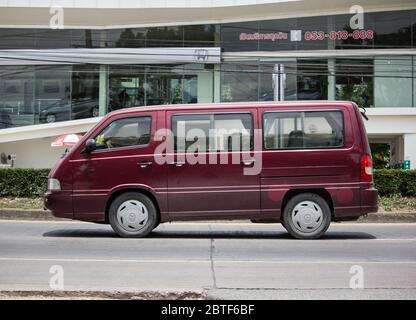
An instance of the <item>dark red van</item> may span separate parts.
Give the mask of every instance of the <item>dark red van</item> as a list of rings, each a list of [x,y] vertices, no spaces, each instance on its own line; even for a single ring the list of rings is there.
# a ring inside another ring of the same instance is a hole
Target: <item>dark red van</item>
[[[373,187],[371,154],[361,114],[357,106],[352,102],[328,101],[296,102],[247,103],[157,106],[126,109],[110,113],[83,137],[55,167],[49,175],[48,190],[44,199],[45,205],[55,216],[87,221],[110,223],[116,233],[123,237],[145,237],[160,223],[181,220],[232,219],[249,219],[255,222],[281,222],[292,236],[304,239],[317,238],[324,234],[332,221],[349,221],[377,210],[377,190]]]

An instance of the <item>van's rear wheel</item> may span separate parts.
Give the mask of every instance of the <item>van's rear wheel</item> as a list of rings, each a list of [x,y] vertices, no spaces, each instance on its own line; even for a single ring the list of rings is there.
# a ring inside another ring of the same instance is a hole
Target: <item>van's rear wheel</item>
[[[283,216],[283,224],[291,236],[300,239],[316,239],[321,237],[325,233],[329,226],[331,221],[331,211],[327,203],[323,198],[316,194],[310,193],[304,193],[295,196],[289,200],[284,209]]]
[[[109,221],[114,231],[121,237],[146,237],[157,225],[158,220],[157,217],[157,211],[153,202],[146,196],[140,193],[134,192],[126,192],[114,199],[109,208]]]

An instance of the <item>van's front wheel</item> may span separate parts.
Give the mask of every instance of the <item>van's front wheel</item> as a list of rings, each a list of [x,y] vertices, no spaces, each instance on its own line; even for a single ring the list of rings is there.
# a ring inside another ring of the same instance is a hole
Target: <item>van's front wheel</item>
[[[126,192],[114,199],[109,208],[109,221],[114,231],[121,237],[146,237],[157,225],[157,212],[154,204],[148,197],[140,193],[134,192]]]
[[[300,239],[316,239],[321,237],[325,233],[329,226],[331,221],[331,211],[327,203],[323,198],[316,194],[310,193],[304,193],[295,196],[289,200],[284,209],[283,216],[283,224],[291,236]]]

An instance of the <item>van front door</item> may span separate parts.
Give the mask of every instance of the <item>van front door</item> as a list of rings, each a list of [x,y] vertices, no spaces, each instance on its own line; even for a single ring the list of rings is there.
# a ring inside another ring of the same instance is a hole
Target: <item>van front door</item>
[[[213,113],[212,110],[181,113],[171,111],[167,112],[167,122],[174,134],[174,157],[168,165],[168,204],[171,217],[175,219],[228,218],[252,217],[259,213],[260,201],[259,173],[253,174],[244,174],[246,169],[250,169],[254,164],[252,155],[254,130],[258,127],[256,110],[249,108],[237,111],[220,111]]]
[[[74,217],[86,220],[99,221],[103,220],[106,207],[109,196],[115,190],[133,188],[157,189],[166,187],[165,167],[153,166],[153,152],[155,148],[155,142],[151,139],[156,129],[156,120],[155,113],[140,112],[127,118],[122,115],[107,122],[100,131],[93,135],[96,142],[97,149],[89,154],[81,152],[75,155],[71,162],[73,177],[73,201]]]

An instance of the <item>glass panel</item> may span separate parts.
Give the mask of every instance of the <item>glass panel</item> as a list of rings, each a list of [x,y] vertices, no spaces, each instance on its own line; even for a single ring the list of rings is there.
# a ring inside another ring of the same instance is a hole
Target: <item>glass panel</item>
[[[272,63],[264,63],[259,66],[259,101],[273,101],[274,99],[273,77],[274,69],[275,64],[283,64],[285,69],[286,78],[285,85],[285,100],[297,100],[297,66],[296,59],[289,60],[285,59],[286,60],[275,61]]]
[[[213,101],[214,88],[213,69],[212,65],[194,64],[183,65],[183,82],[184,88],[183,103],[212,103]]]
[[[186,74],[183,77],[183,103],[198,103],[198,75]]]
[[[210,25],[196,25],[184,26],[184,47],[210,47],[215,46],[215,25]]]
[[[373,15],[364,13],[364,26],[363,30],[353,30],[350,25],[350,20],[353,15],[337,15],[329,19],[329,21],[334,21],[334,25],[330,31],[330,36],[332,36],[336,39],[331,42],[335,49],[367,49],[373,48],[374,38],[374,30]]]
[[[61,121],[71,120],[71,74],[72,66],[48,66],[46,67],[37,67],[35,70],[35,86],[34,109],[35,114],[39,115],[39,122],[50,123]]]
[[[328,38],[322,37],[322,34],[328,33],[328,16],[322,16],[320,17],[314,17],[298,18],[297,24],[302,31],[302,41],[298,42],[297,49],[300,50],[324,50],[328,49]],[[316,35],[312,32],[320,32],[317,37],[313,35]],[[306,31],[310,33],[311,37],[307,36]]]
[[[229,52],[236,51],[254,51],[258,50],[258,40],[252,39],[251,35],[258,33],[258,29],[259,27],[258,22],[246,22],[242,23],[225,24],[221,25],[221,46],[224,50]]]
[[[71,119],[77,119],[95,117],[99,116],[99,79],[98,66],[88,65],[74,65],[72,73],[72,98],[71,102],[72,108],[72,114]]]
[[[343,145],[344,138],[343,119],[342,112],[336,111],[330,111],[326,112],[304,112],[282,113],[264,113],[264,143],[266,149],[309,148],[317,148],[338,147]]]
[[[178,104],[183,102],[184,93],[183,76],[183,67],[175,65],[163,65],[159,66],[148,66],[146,70],[146,105],[172,104]],[[192,100],[192,98],[187,94],[188,99]],[[190,91],[190,87],[188,86],[187,90]],[[187,79],[193,78],[191,77]]]
[[[0,108],[2,128],[16,126],[31,125],[39,123],[48,123],[98,116],[98,71],[96,66],[43,66],[29,67],[15,66],[13,67],[1,67],[0,72]]]
[[[275,61],[284,65],[286,77],[285,88],[285,100],[312,100],[327,99],[328,93],[327,64],[327,60],[294,60]],[[260,79],[260,101],[273,101],[274,97],[273,82],[272,77],[274,68],[274,64],[267,63],[260,66],[259,81]]]
[[[258,65],[238,64],[221,64],[221,102],[244,101],[258,101],[258,86],[259,80]]]
[[[146,47],[182,47],[184,38],[183,31],[183,27],[171,26],[167,27],[156,27],[148,28],[147,30]]]
[[[296,50],[299,42],[295,41],[291,41],[290,36],[291,30],[303,29],[297,27],[297,19],[283,19],[279,20],[259,21],[259,32],[262,39],[259,40],[259,50],[262,51],[290,50]]]
[[[16,66],[8,67],[0,67],[0,129],[27,125],[31,125],[35,123],[34,104],[34,98],[35,94],[34,90],[35,84],[35,73],[33,67]]]
[[[328,95],[328,79],[327,75],[328,69],[327,60],[297,60],[297,100],[323,100],[327,99]]]
[[[146,41],[146,29],[135,29],[127,28],[129,29],[109,30],[105,31],[107,36],[106,41],[106,46],[110,47],[127,48],[140,48],[145,47]]]
[[[145,91],[145,76],[144,67],[140,66],[124,67],[126,66],[110,66],[109,83],[109,92],[108,111],[118,110],[119,109],[145,105],[146,94]]]
[[[412,11],[396,11],[394,12],[386,12],[368,13],[365,17],[371,17],[373,24],[373,29],[375,30],[374,39],[374,48],[407,48],[411,47],[411,43]]]
[[[63,29],[41,29],[36,31],[36,48],[68,48],[72,47],[72,30]]]
[[[413,81],[412,76],[412,57],[377,57],[374,61],[374,87],[375,107],[412,107],[413,102],[412,99],[412,85]]]
[[[373,72],[374,74],[373,59],[336,59],[336,64],[335,68],[336,72],[336,100],[347,100],[356,102],[359,106],[366,107],[373,107],[374,103]]]
[[[274,64],[268,64],[264,63],[259,66],[259,101],[272,101],[274,100],[273,79],[273,72]]]
[[[150,143],[151,117],[138,117],[136,118],[129,118],[117,120],[113,122],[106,128],[95,138],[97,149],[107,149],[140,145],[146,145]]]
[[[0,49],[29,49],[36,48],[36,35],[37,29],[18,29],[0,28]]]

